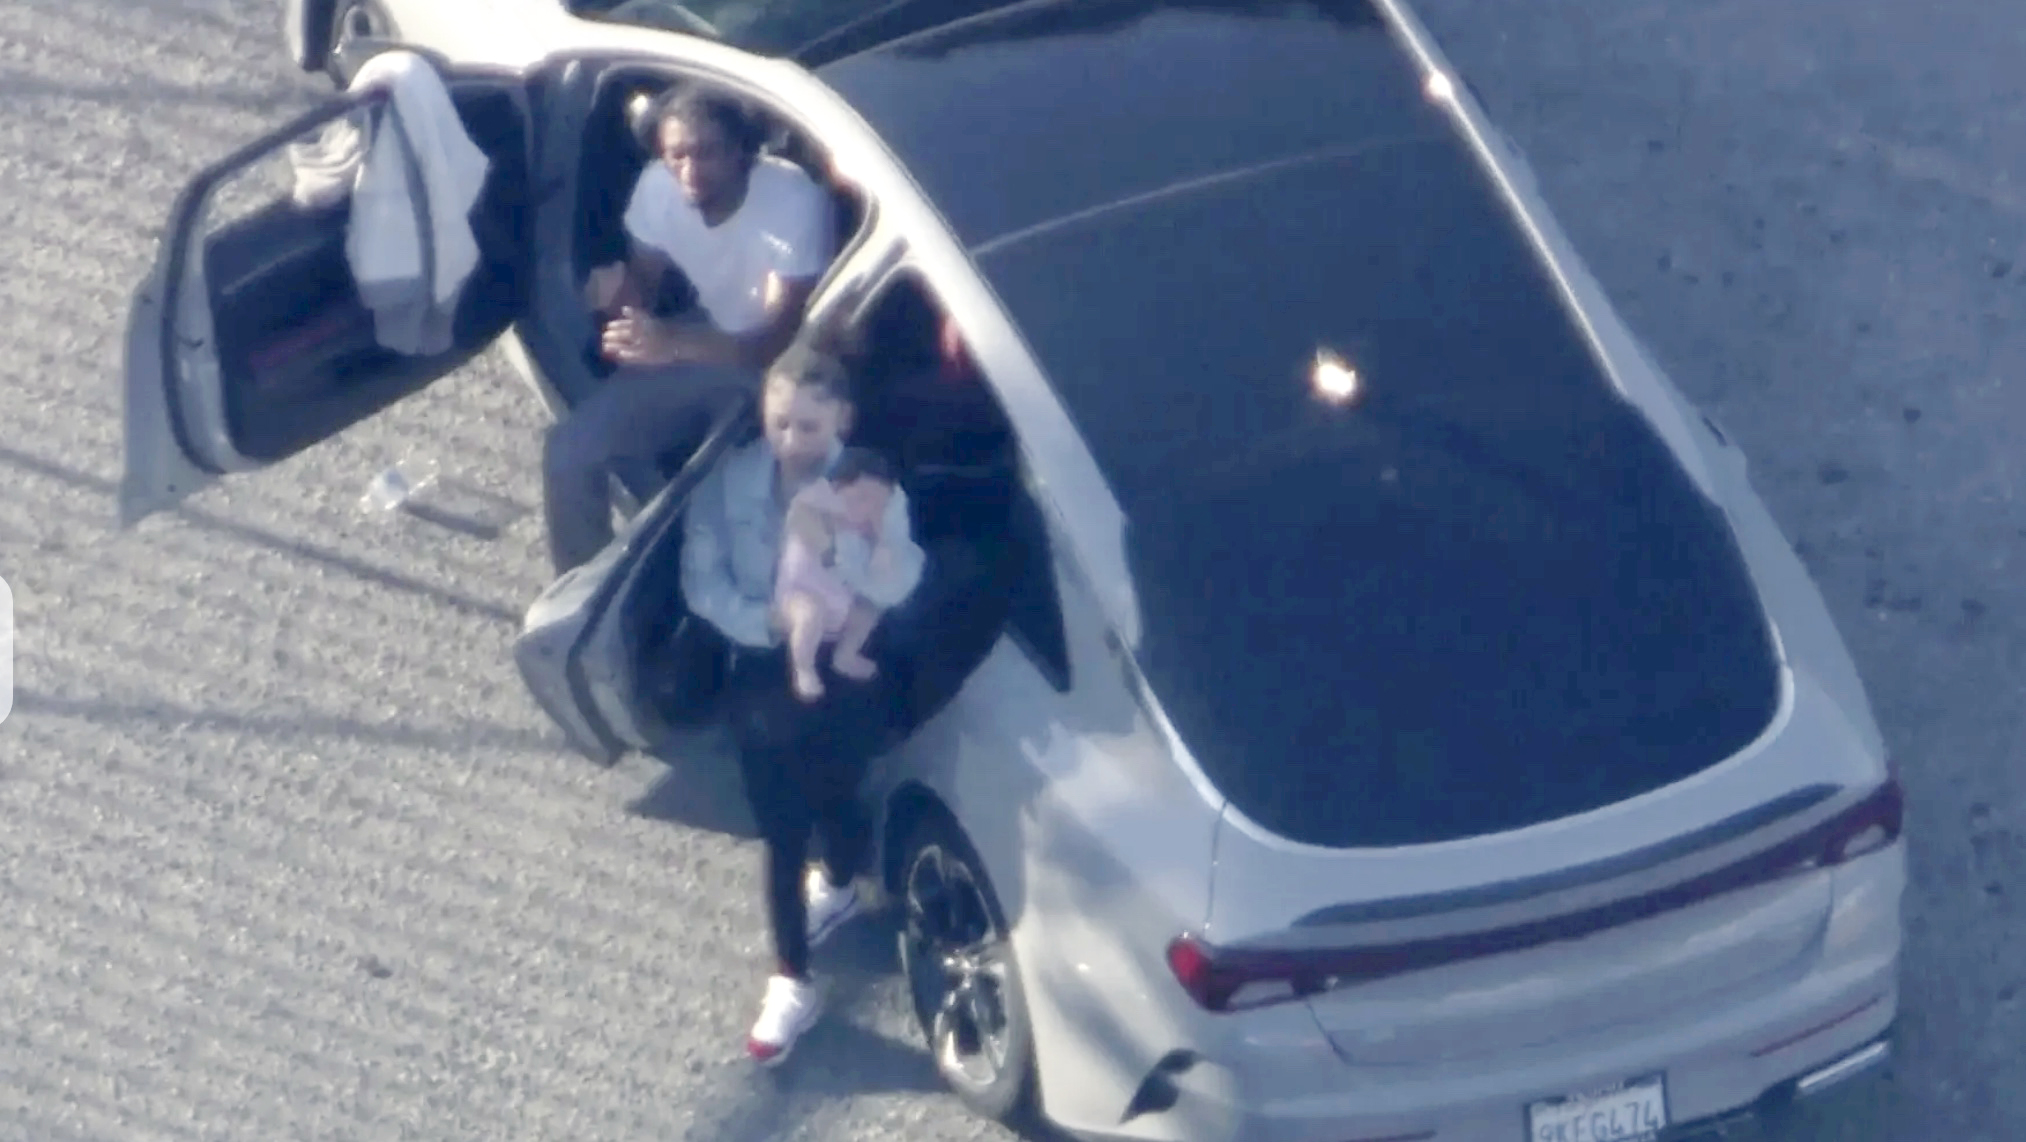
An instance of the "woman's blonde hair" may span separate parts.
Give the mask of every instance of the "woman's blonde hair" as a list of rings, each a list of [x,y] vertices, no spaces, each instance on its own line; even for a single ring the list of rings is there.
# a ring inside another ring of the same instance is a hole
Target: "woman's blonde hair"
[[[798,342],[782,353],[768,369],[766,379],[767,388],[783,386],[793,391],[810,393],[824,399],[849,405],[854,403],[850,373],[839,357],[809,344]]]

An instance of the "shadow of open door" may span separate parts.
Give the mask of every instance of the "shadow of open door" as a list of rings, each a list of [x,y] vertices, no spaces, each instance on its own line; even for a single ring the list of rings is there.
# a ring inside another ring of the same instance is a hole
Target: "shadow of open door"
[[[746,839],[758,837],[727,732],[716,728],[677,734],[653,755],[668,768],[652,788],[628,807],[630,811],[640,816]]]

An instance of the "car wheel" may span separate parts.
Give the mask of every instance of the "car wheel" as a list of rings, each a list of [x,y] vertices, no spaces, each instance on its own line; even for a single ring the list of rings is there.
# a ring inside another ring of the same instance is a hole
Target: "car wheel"
[[[398,33],[382,5],[375,0],[334,0],[325,57],[324,70],[334,84],[343,84],[338,63],[341,48],[356,40],[369,38],[398,40]]]
[[[1003,912],[971,846],[949,818],[932,813],[917,824],[904,851],[899,893],[903,914],[899,943],[901,965],[917,1020],[943,1080],[972,1111],[988,1119],[1016,1124],[1031,1111],[1034,1072],[1032,1030]]]

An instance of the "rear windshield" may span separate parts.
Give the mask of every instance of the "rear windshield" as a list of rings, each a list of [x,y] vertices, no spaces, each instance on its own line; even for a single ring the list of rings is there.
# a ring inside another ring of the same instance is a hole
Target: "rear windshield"
[[[1684,778],[1745,746],[1771,718],[1778,669],[1766,623],[1727,522],[1597,366],[1529,248],[1464,144],[1444,137],[1295,162],[1062,227],[990,252],[981,265],[1047,368],[1128,514],[1128,551],[1143,613],[1142,665],[1155,692],[1214,783],[1251,819],[1291,840],[1330,846],[1396,846],[1495,832],[1588,810]],[[1354,398],[1339,405],[1320,398],[1312,382],[1318,350],[1336,354],[1356,377]]]

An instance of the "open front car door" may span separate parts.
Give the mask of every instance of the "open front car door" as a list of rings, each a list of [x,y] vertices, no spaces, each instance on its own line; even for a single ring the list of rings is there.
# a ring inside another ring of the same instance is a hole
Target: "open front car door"
[[[172,210],[151,274],[137,292],[130,312],[125,377],[125,468],[118,499],[123,527],[173,507],[219,477],[269,467],[421,390],[481,352],[522,314],[529,278],[531,115],[520,78],[439,68],[408,52],[377,56],[349,92],[205,169],[181,193]]]

